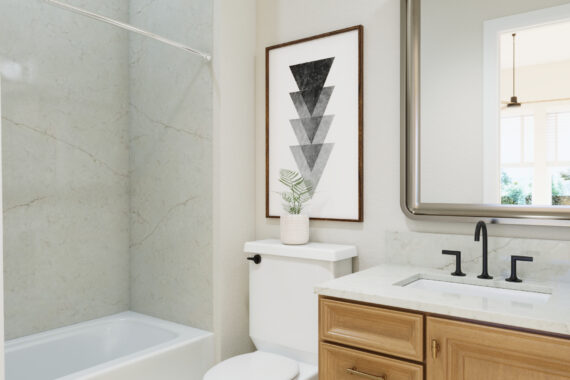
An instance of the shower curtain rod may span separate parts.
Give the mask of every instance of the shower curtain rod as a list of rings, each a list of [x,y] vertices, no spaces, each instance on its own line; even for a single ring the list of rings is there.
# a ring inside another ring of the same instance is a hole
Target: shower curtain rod
[[[148,37],[172,46],[200,56],[207,61],[212,60],[210,55],[189,47],[185,45],[144,30],[142,30],[133,26],[95,13],[55,0],[43,0],[46,2],[51,4],[85,16],[96,20],[104,22],[129,31]]]

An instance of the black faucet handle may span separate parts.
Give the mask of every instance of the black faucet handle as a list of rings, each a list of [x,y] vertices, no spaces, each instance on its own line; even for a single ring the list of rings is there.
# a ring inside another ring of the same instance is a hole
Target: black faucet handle
[[[517,261],[521,261],[532,262],[534,257],[526,256],[513,255],[512,257],[511,255],[511,273],[510,277],[506,279],[506,281],[511,282],[522,282],[522,280],[517,277],[517,267],[516,265]]]
[[[456,276],[465,276],[466,274],[461,271],[461,252],[459,251],[446,250],[442,250],[442,254],[447,255],[452,255],[456,257],[456,267],[455,271],[451,273],[451,275]]]

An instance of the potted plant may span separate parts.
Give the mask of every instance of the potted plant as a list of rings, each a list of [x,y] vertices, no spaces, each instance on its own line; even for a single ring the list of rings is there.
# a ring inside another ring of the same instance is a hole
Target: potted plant
[[[280,237],[283,244],[306,244],[309,240],[309,219],[308,215],[302,213],[304,204],[310,200],[312,196],[312,186],[297,172],[281,168],[279,181],[288,188],[288,191],[281,192],[280,194],[284,202],[283,206],[286,213],[280,217]]]

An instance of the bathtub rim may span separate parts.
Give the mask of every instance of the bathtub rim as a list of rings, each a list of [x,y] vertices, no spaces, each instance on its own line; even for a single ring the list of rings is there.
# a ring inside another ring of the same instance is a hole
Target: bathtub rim
[[[9,340],[5,342],[5,353],[9,354],[11,350],[24,349],[35,344],[48,342],[59,337],[71,335],[78,330],[115,321],[126,321],[131,320],[148,324],[175,333],[175,337],[166,341],[98,364],[57,378],[59,380],[83,379],[93,375],[103,374],[122,366],[132,364],[169,351],[209,338],[213,339],[214,334],[209,331],[164,320],[132,311],[123,312],[54,329]]]

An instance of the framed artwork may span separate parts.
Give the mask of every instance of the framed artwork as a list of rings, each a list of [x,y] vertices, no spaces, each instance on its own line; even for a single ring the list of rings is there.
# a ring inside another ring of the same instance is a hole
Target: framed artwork
[[[363,108],[362,98],[363,84],[362,56],[363,32],[361,25],[273,46],[266,48],[266,217],[278,217],[284,213],[280,192],[285,190],[279,181],[280,169],[297,171],[311,187],[312,197],[304,211],[312,219],[361,222],[363,218],[363,173],[362,130]]]

